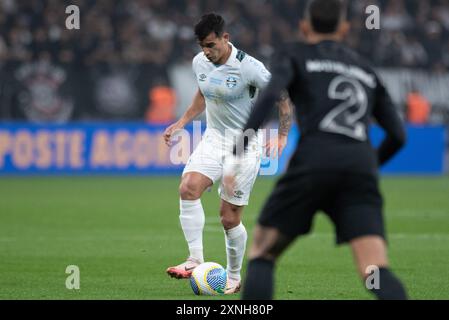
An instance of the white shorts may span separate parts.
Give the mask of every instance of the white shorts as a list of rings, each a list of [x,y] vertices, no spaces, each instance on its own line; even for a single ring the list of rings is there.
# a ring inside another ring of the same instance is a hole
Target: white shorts
[[[222,180],[223,174],[223,168],[225,156],[229,153],[229,148],[225,147],[220,139],[213,134],[206,131],[201,141],[189,158],[182,174],[193,172],[197,172],[207,177],[215,184],[217,181]],[[239,172],[236,173],[235,180],[235,188],[232,197],[226,193],[222,181],[220,184],[218,191],[220,198],[228,202],[237,206],[244,206],[248,205],[250,194],[260,168],[261,156],[261,149],[257,143],[249,147],[242,163],[239,167]]]

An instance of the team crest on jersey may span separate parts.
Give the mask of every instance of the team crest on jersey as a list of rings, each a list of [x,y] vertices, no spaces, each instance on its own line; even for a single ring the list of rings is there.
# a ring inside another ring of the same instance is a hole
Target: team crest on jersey
[[[234,76],[229,76],[226,81],[226,84],[228,88],[232,89],[236,87],[237,85],[237,78],[233,77]]]
[[[206,80],[207,76],[204,74],[200,74],[199,77],[199,81],[204,82]]]

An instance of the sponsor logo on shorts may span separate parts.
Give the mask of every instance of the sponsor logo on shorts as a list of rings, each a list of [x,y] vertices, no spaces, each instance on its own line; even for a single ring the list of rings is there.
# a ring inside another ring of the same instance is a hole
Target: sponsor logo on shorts
[[[236,190],[238,191],[234,191],[234,197],[240,199],[241,199],[244,194],[245,193],[240,190]]]

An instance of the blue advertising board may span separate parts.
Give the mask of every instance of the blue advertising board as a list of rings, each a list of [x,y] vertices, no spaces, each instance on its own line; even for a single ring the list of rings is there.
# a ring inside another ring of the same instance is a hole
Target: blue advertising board
[[[7,175],[112,174],[148,174],[153,175],[180,174],[194,145],[191,140],[181,155],[177,154],[173,162],[173,150],[166,146],[162,135],[165,127],[145,124],[115,123],[51,125],[43,125],[23,123],[0,123],[0,175]],[[444,170],[445,138],[445,127],[407,127],[408,141],[406,147],[381,171],[390,174],[442,174]],[[283,155],[279,161],[278,173],[284,170],[295,147],[299,133],[297,127],[293,127],[288,144]],[[383,131],[374,126],[371,137],[376,146],[383,136]],[[270,166],[270,160],[266,157],[262,162],[262,167]],[[192,133],[191,126],[186,133]]]

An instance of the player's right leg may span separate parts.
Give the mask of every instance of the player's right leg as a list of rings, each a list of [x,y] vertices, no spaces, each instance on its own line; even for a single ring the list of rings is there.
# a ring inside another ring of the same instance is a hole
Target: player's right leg
[[[407,299],[407,295],[403,286],[399,279],[393,274],[389,268],[387,256],[387,252],[385,240],[379,236],[372,236],[368,235],[351,240],[350,243],[355,261],[360,275],[364,282],[366,287],[379,299],[384,300],[403,300]],[[378,279],[372,279],[373,281],[368,288],[367,279],[372,276],[373,277],[378,277]],[[378,270],[371,275],[373,271],[372,267]]]
[[[189,250],[189,256],[187,260],[179,265],[167,268],[167,273],[172,277],[180,279],[189,278],[194,268],[204,262],[203,253],[203,244],[202,237],[205,220],[204,213],[200,198],[204,191],[213,184],[212,180],[201,173],[195,172],[190,172],[183,175],[179,189],[180,197],[180,222]]]
[[[204,191],[211,186],[217,180],[221,177],[222,168],[219,150],[214,140],[206,133],[202,140],[190,157],[184,170],[179,190],[180,196],[180,222],[189,250],[189,258],[184,262],[176,266],[167,269],[167,273],[171,276],[177,278],[189,278],[194,268],[199,264],[204,262],[202,237],[205,220],[204,211],[200,199]]]
[[[267,300],[273,298],[274,284],[274,267],[277,259],[294,240],[297,236],[309,233],[316,208],[317,195],[309,185],[314,182],[306,175],[297,173],[289,168],[286,173],[278,182],[266,203],[258,219],[258,224],[255,229],[253,237],[253,241],[249,256],[249,262],[246,277],[244,282],[242,298],[248,300]]]

